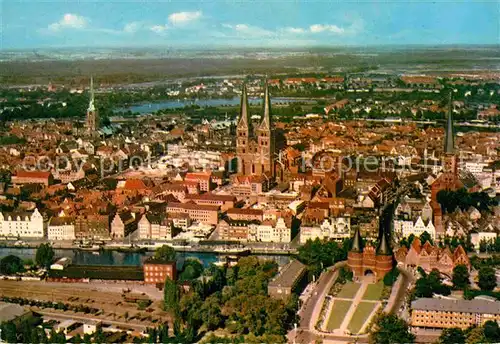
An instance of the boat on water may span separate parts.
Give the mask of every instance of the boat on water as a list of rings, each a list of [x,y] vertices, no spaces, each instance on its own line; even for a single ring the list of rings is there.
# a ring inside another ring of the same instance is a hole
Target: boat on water
[[[147,247],[131,246],[126,246],[128,247],[121,247],[117,248],[118,253],[119,252],[128,253],[145,253],[149,250],[148,249]]]
[[[91,244],[86,245],[82,244],[83,245],[79,245],[78,248],[79,250],[88,251],[98,251],[100,250],[100,246],[98,245],[89,245]]]

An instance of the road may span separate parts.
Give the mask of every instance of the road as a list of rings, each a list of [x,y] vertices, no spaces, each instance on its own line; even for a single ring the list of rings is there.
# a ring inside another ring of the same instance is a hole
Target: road
[[[67,314],[47,311],[36,308],[32,308],[33,312],[43,315],[48,316],[55,319],[68,319],[75,320],[83,322],[95,321],[99,321],[105,324],[109,324],[126,329],[132,329],[140,331],[143,331],[148,327],[144,325],[134,324],[127,322],[118,321],[103,319],[96,317],[91,317],[72,314]]]

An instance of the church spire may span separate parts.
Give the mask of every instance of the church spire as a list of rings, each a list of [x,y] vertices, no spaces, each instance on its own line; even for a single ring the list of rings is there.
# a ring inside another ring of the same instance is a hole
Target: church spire
[[[95,111],[94,98],[93,78],[93,76],[92,75],[90,78],[90,98],[89,102],[88,111]]]
[[[455,151],[454,146],[454,134],[453,130],[452,105],[452,91],[450,91],[449,96],[448,108],[447,121],[445,136],[445,140],[444,153],[447,154],[454,154]]]
[[[242,93],[240,109],[240,115],[237,126],[242,129],[249,129],[250,131],[251,120],[250,122],[248,99],[246,85],[244,82],[242,89]]]
[[[267,78],[266,78],[265,82],[264,99],[264,104],[263,117],[259,128],[262,130],[271,130],[271,103],[269,94]]]

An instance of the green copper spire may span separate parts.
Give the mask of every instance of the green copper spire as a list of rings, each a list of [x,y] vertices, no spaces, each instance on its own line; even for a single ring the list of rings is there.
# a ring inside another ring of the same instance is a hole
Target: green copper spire
[[[450,91],[449,96],[448,112],[447,119],[447,123],[445,135],[445,145],[444,150],[445,154],[454,154],[455,151],[454,146],[453,120],[452,115],[452,91]]]

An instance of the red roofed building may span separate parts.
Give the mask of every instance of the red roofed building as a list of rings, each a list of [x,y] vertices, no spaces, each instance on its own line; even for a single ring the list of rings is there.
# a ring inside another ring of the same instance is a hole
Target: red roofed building
[[[219,217],[220,210],[220,206],[210,205],[200,205],[192,203],[183,203],[171,202],[167,204],[166,213],[186,213],[189,215],[190,219],[202,223],[214,225],[217,225]]]
[[[42,184],[49,187],[53,182],[53,176],[50,172],[34,171],[28,171],[20,170],[16,172],[16,175],[12,176],[11,180],[14,185],[19,184]]]
[[[192,172],[186,174],[184,181],[197,182],[201,191],[205,191],[206,192],[210,191],[214,189],[214,186],[211,181],[211,172]]]

